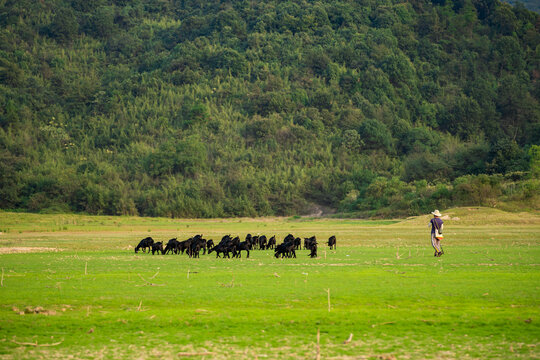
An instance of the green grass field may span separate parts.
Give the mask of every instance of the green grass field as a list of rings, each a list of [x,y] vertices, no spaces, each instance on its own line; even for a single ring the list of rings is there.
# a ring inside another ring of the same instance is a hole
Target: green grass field
[[[155,359],[184,358],[203,359],[468,359],[532,359],[540,357],[540,215],[516,214],[481,208],[460,208],[446,210],[444,256],[435,259],[429,241],[428,216],[392,221],[380,221],[292,218],[209,220],[187,220],[67,215],[40,215],[0,212],[0,266],[2,270],[0,293],[0,359],[55,358],[96,359]],[[290,232],[300,237],[316,235],[319,241],[319,258],[310,259],[306,250],[298,251],[297,259],[275,259],[272,251],[253,251],[249,259],[216,259],[213,254],[190,260],[187,256],[134,254],[133,247],[146,235],[165,242],[172,237],[183,239],[198,233],[215,240],[228,233],[244,237],[248,233],[274,235],[281,239]],[[333,233],[338,237],[338,249],[332,252],[321,244]]]

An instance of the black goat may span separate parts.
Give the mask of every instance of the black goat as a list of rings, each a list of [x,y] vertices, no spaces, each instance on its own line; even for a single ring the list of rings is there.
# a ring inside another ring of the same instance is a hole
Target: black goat
[[[285,257],[289,258],[292,257],[296,258],[295,247],[294,243],[292,242],[286,242],[288,243],[283,243],[278,245],[275,250],[275,257],[278,258],[281,256],[282,258]]]
[[[263,235],[258,238],[259,245],[259,249],[264,250],[266,249],[267,243],[267,237],[264,235]]]
[[[144,251],[142,252],[146,252],[146,248],[148,248],[149,252],[148,252],[149,254],[151,249],[154,242],[154,240],[150,237],[148,237],[141,240],[135,249],[135,253],[139,253],[137,252],[141,249]]]
[[[202,245],[202,243],[197,241],[193,241],[190,245],[188,252],[189,257],[198,258],[200,257],[200,252]]]
[[[259,248],[259,236],[256,235],[251,238],[252,248],[255,250]]]
[[[297,237],[298,238],[295,238],[293,242],[295,250],[300,250],[301,248],[301,238]]]
[[[178,243],[177,238],[174,238],[169,240],[163,252],[164,254],[168,254],[170,252],[174,253],[175,255],[178,251]]]
[[[208,248],[208,241],[206,239],[202,239],[199,241],[202,251],[203,249],[203,255],[205,255]]]
[[[200,257],[199,254],[201,249],[204,249],[203,256],[206,252],[207,242],[206,240],[202,238],[202,235],[196,235],[192,240],[190,244],[188,249],[188,253],[189,257]]]
[[[316,258],[317,256],[317,245],[316,241],[311,244],[311,248],[310,249],[311,251],[309,255],[312,258]]]
[[[274,249],[276,245],[276,240],[275,236],[272,236],[268,241],[268,243],[266,249]]]
[[[232,244],[228,244],[220,242],[219,244],[213,247],[208,251],[208,255],[209,254],[215,251],[216,253],[216,258],[220,258],[219,253],[223,254],[223,258],[228,257],[226,258],[230,258],[229,254],[232,250]]]
[[[330,248],[331,249],[333,248],[335,251],[336,247],[336,238],[334,235],[332,236],[328,239],[328,245]]]
[[[250,250],[253,248],[253,243],[252,236],[249,232],[246,236],[245,241],[249,246]]]
[[[163,243],[161,242],[157,242],[152,245],[152,255],[156,254],[154,253],[157,252],[163,254],[164,254]]]
[[[182,241],[177,244],[177,249],[179,253],[184,254],[184,251],[187,251],[189,255],[189,249],[193,240],[193,238],[189,238],[189,239]]]
[[[246,251],[247,253],[247,258],[249,258],[249,252],[250,254],[249,248],[249,244],[246,242],[248,241],[245,241],[238,244],[238,245],[233,247],[233,257],[241,258],[241,251]]]
[[[316,238],[317,237],[313,236],[309,238],[304,238],[304,249],[311,250],[313,244],[316,244]]]

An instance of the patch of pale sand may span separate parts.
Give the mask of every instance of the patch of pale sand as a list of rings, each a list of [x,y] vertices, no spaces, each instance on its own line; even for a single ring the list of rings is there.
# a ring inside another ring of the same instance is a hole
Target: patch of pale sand
[[[40,247],[0,247],[0,254],[26,253],[45,252],[59,252],[65,250],[63,249],[56,248]]]

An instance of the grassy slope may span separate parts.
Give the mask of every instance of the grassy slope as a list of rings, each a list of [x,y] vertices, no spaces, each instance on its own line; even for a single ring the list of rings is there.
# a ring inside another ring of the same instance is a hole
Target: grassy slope
[[[74,355],[79,358],[109,357],[171,358],[182,352],[213,351],[212,358],[315,358],[317,328],[321,333],[321,357],[364,358],[381,356],[405,358],[530,358],[539,357],[539,302],[540,216],[532,214],[510,214],[491,209],[463,208],[446,211],[453,220],[446,220],[445,257],[434,259],[428,241],[427,216],[399,222],[372,222],[349,220],[272,219],[190,220],[39,215],[0,213],[0,223],[6,232],[0,236],[0,247],[33,246],[65,248],[61,253],[0,254],[0,263],[4,271],[4,285],[0,290],[0,358],[30,358]],[[316,234],[321,242],[331,234],[338,236],[338,251],[327,251],[321,246],[318,259],[308,259],[306,250],[299,252],[297,259],[275,260],[270,252],[254,251],[250,259],[223,260],[206,255],[197,260],[174,256],[133,255],[132,248],[140,238],[149,234],[160,241],[200,232],[213,239],[228,232],[244,236],[246,232],[285,235],[290,231],[300,236]],[[56,315],[18,314],[12,307],[22,308],[39,306],[56,311]],[[15,342],[62,343],[51,347],[20,346]],[[331,311],[328,311],[327,289],[330,289]],[[352,332],[352,343],[342,344]]]

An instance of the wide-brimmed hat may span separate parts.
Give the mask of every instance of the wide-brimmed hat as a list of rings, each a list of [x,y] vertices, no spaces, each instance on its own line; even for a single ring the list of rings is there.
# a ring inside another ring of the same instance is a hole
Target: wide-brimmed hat
[[[438,211],[440,210],[436,210],[430,213],[438,217],[440,217],[443,215]]]

